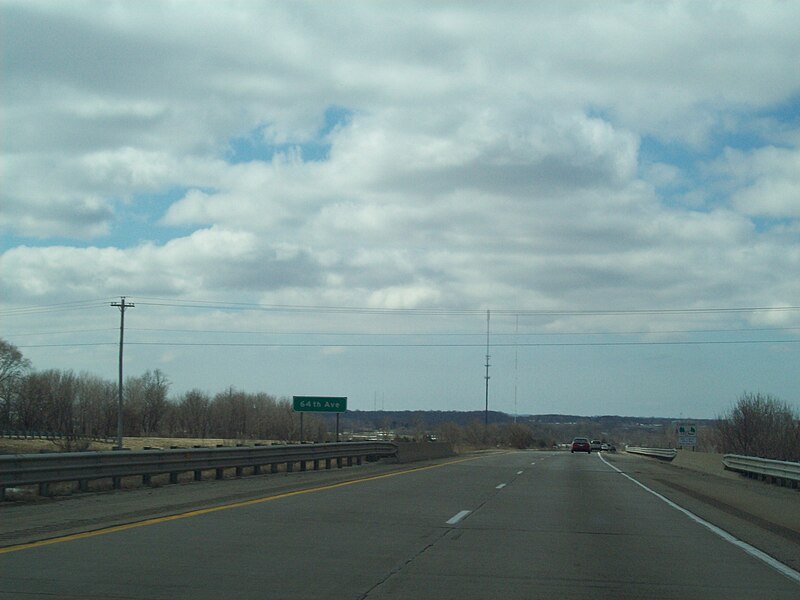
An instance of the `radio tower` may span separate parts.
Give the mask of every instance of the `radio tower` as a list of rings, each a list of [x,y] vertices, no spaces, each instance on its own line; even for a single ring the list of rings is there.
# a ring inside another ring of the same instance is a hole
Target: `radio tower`
[[[487,325],[486,348],[486,362],[485,366],[486,370],[485,379],[485,428],[488,428],[488,409],[489,387],[489,383],[490,375],[489,377],[490,357],[489,351],[490,345],[490,311],[487,309]]]

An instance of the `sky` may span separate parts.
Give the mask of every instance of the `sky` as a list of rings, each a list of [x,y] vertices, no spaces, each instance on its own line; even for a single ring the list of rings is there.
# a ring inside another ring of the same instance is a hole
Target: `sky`
[[[712,418],[726,412],[743,393],[767,393],[800,409],[800,3],[783,1],[451,2],[330,2],[1,0],[0,104],[0,337],[17,346],[36,368],[86,372],[117,381],[122,297],[134,305],[124,311],[124,372],[127,377],[158,369],[169,378],[173,398],[195,388],[213,394],[230,388],[285,397],[300,395],[347,396],[350,410],[485,410],[519,414],[549,413]]]

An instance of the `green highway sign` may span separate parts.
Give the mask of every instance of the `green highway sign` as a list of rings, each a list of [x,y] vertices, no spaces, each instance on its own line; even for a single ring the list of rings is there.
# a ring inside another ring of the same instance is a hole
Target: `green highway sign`
[[[346,412],[347,397],[330,397],[308,396],[293,396],[293,407],[295,412]]]
[[[682,447],[697,447],[697,428],[695,424],[691,423],[680,423],[677,428],[678,440],[678,445]]]

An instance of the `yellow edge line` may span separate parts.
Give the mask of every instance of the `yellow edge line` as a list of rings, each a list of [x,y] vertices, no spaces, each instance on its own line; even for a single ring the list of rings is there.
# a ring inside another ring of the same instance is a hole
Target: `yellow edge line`
[[[485,456],[472,457],[453,460],[443,463],[361,478],[332,484],[309,488],[228,504],[194,510],[188,512],[103,528],[96,530],[74,534],[0,548],[0,555],[55,544],[99,536],[166,522],[203,515],[224,510],[249,506],[299,495],[329,490],[346,486],[448,466],[455,464],[484,458]]]

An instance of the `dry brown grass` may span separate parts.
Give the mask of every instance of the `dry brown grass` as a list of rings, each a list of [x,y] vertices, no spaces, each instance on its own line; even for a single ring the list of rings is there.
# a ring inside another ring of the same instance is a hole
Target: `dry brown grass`
[[[215,438],[173,438],[151,437],[125,437],[124,446],[133,450],[141,450],[145,448],[157,448],[168,449],[173,446],[184,448],[189,448],[197,446],[203,446],[214,447],[218,445],[234,446],[240,443],[251,445],[258,443],[263,444],[271,444],[275,440],[242,440]],[[0,454],[19,454],[61,451],[58,440],[0,438]],[[91,441],[87,449],[94,451],[111,450],[116,444]]]

